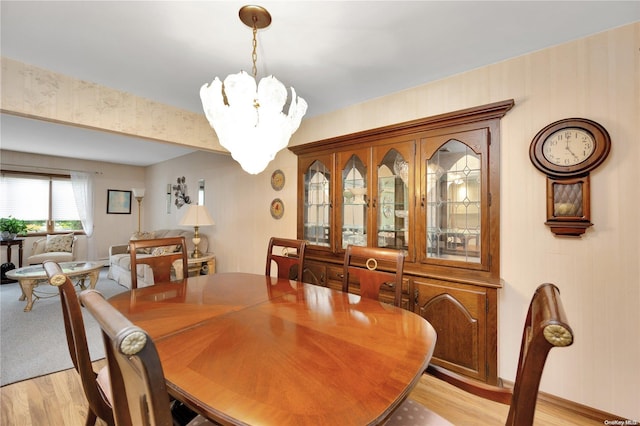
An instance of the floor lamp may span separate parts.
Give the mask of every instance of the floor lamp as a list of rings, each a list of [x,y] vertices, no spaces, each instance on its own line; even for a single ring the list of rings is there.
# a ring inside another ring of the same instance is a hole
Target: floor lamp
[[[198,246],[200,241],[199,230],[199,226],[209,226],[214,225],[214,222],[205,206],[195,204],[191,204],[179,223],[180,226],[194,226],[194,237],[192,238],[195,248],[191,256],[193,258],[197,258],[202,257],[203,253],[201,253]]]
[[[138,206],[138,234],[140,234],[141,230],[141,204],[145,194],[145,189],[143,188],[132,188],[134,198],[137,200]]]

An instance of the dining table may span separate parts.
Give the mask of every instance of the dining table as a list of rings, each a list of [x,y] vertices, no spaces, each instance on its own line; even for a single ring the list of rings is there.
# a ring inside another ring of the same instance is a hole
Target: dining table
[[[436,343],[436,332],[427,321],[415,313],[371,299],[321,286],[250,273],[218,273],[191,277],[176,283],[161,283],[120,293],[108,301],[132,322],[147,332],[156,345],[170,395],[205,417],[225,425],[381,425],[415,386],[429,363]]]

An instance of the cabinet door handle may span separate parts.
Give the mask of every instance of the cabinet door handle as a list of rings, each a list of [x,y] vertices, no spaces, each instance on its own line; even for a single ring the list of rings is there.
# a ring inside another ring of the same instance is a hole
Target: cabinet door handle
[[[425,198],[424,193],[421,197],[421,207],[425,207]]]
[[[375,198],[373,198],[373,208],[376,208],[377,206],[377,199]]]

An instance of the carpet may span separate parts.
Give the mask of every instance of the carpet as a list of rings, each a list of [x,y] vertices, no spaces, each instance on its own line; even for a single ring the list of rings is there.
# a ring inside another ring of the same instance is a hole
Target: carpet
[[[58,289],[45,283],[39,285],[35,290],[41,299],[35,301],[31,312],[23,312],[26,302],[17,300],[22,295],[18,282],[0,285],[0,386],[68,369],[73,367],[66,340]],[[83,308],[83,315],[91,358],[93,361],[104,358],[104,346],[99,326],[90,313]],[[103,268],[95,288],[108,298],[128,289],[107,278],[107,269]]]

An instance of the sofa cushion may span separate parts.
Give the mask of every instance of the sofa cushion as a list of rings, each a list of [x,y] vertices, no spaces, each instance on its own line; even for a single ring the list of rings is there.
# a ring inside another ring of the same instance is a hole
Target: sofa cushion
[[[46,239],[45,252],[49,253],[54,252],[64,252],[71,253],[72,249],[74,234],[70,233],[71,234],[57,235],[47,235]]]
[[[73,253],[69,252],[45,252],[39,254],[30,256],[28,259],[28,264],[41,264],[46,260],[50,260],[58,263],[63,262],[70,262],[74,260]]]
[[[130,270],[131,260],[130,254],[118,254],[120,255],[115,255],[111,256],[111,264],[116,265],[124,269],[129,270]],[[142,258],[152,256],[149,254],[143,254],[139,256],[138,257]]]

